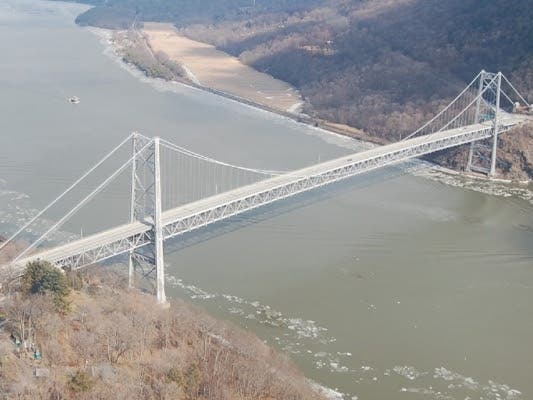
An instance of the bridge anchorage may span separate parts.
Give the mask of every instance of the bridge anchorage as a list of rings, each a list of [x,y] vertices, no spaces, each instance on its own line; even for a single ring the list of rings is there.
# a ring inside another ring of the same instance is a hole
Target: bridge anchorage
[[[481,71],[471,83],[449,104],[433,118],[417,130],[400,141],[289,172],[244,167],[219,161],[184,148],[158,137],[150,138],[134,132],[116,147],[0,246],[0,250],[28,230],[53,207],[84,182],[127,145],[131,144],[129,158],[123,163],[16,257],[9,266],[20,272],[28,262],[39,259],[46,260],[61,268],[77,270],[119,256],[128,256],[129,286],[134,286],[135,269],[148,267],[147,276],[155,272],[156,294],[159,303],[166,303],[165,286],[164,241],[268,204],[369,171],[456,146],[470,144],[467,170],[495,175],[498,136],[517,124],[532,120],[530,113],[532,108],[503,74]],[[59,245],[47,243],[45,247],[38,248],[104,189],[126,172],[130,172],[129,215],[127,221]]]

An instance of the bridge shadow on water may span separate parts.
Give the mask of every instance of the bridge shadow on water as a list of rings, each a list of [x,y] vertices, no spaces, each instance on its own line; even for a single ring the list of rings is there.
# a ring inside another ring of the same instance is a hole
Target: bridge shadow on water
[[[243,213],[170,239],[165,242],[165,253],[172,254],[207,241],[222,235],[233,232],[294,211],[299,209],[330,200],[343,195],[389,181],[410,174],[407,170],[405,163],[398,166],[393,166],[369,172],[299,194]]]

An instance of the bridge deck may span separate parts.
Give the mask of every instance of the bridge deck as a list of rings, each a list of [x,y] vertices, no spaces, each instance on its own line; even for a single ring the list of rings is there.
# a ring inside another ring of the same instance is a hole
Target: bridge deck
[[[430,134],[352,154],[294,171],[233,190],[216,195],[166,211],[162,215],[162,222],[165,229],[165,238],[171,237],[265,204],[362,172],[450,147],[490,137],[492,125],[482,123]],[[109,258],[113,256],[149,244],[152,227],[149,223],[135,222],[116,227],[54,248],[41,251],[18,261],[18,266],[24,266],[29,260],[44,259],[62,265],[72,264],[78,267]],[[525,119],[515,115],[507,115],[500,121],[504,129],[522,122]],[[271,199],[265,198],[261,201],[241,203],[275,191],[280,194]],[[354,166],[360,166],[372,160],[380,160],[379,163],[369,164],[364,168],[348,170]],[[311,184],[306,183],[299,187],[293,186],[314,177],[318,180]],[[211,213],[208,219],[191,222],[194,218]],[[89,251],[97,252],[86,259],[81,258]],[[292,188],[285,194],[278,191],[288,187]],[[115,246],[112,250],[101,249],[106,246]],[[184,224],[178,227],[174,226],[177,222]],[[410,149],[419,149],[410,154]],[[343,171],[347,173],[336,172],[332,175],[333,171]],[[400,155],[394,158],[387,155]],[[127,244],[121,242],[128,238]]]
[[[308,177],[322,174],[330,170],[334,170],[344,166],[392,153],[405,148],[433,141],[439,138],[448,138],[452,136],[456,133],[463,133],[467,128],[456,129],[423,137],[418,137],[401,142],[399,142],[348,155],[297,170],[230,191],[203,199],[165,212],[163,216],[163,222],[165,225],[180,218],[197,213],[203,209],[208,209],[220,204],[236,199],[249,196],[254,193],[266,191],[270,190],[276,187],[286,185],[303,177]],[[479,123],[478,130],[482,130],[487,127]]]

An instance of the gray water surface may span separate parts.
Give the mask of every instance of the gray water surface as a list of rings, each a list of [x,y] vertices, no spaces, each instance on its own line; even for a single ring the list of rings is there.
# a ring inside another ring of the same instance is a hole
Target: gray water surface
[[[166,244],[166,258],[170,296],[187,298],[220,317],[252,330],[269,343],[288,353],[309,378],[345,394],[346,399],[527,399],[533,397],[533,318],[533,205],[516,197],[495,197],[407,174],[397,168],[375,172],[250,213]],[[348,139],[335,137],[268,113],[186,87],[141,79],[125,69],[109,52],[101,36],[72,23],[85,6],[33,0],[0,0],[0,232],[10,233],[34,212],[43,207],[83,172],[132,131],[160,136],[200,153],[232,163],[267,169],[291,169],[344,154],[361,146]],[[122,179],[76,219],[88,233],[126,220],[128,212],[127,181]],[[65,210],[57,208],[48,215],[50,222],[60,217]],[[74,94],[83,100],[75,107],[65,100]],[[65,225],[64,230],[79,235],[77,224]]]

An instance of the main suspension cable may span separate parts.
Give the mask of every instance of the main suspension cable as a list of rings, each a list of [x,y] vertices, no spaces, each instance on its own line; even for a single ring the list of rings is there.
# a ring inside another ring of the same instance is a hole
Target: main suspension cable
[[[480,72],[470,83],[463,91],[461,91],[459,95],[442,110],[436,115],[431,119],[415,131],[406,137],[400,140],[403,141],[409,139],[414,136],[420,132],[436,120],[442,115],[453,105],[454,105],[457,100],[460,99],[481,76],[482,72]]]
[[[28,222],[18,230],[10,237],[5,242],[0,245],[0,250],[2,250],[6,245],[14,240],[18,235],[24,231],[30,226],[39,218],[59,201],[80,183],[99,167],[106,161],[128,141],[129,141],[135,133],[132,133],[111,151],[106,155],[102,159],[86,172],[72,184],[62,193],[44,208]]]
[[[153,144],[153,140],[152,140],[146,144],[127,161],[123,164],[110,176],[95,189],[73,208],[55,224],[50,228],[34,242],[20,253],[12,262],[15,263],[44,240],[48,234],[54,231],[62,225],[83,206],[102,190],[130,165],[137,156]]]
[[[270,176],[281,175],[285,174],[291,171],[267,170],[261,169],[257,169],[235,165],[224,162],[205,156],[204,156],[181,147],[161,138],[161,144],[166,147],[177,152],[196,158],[200,160],[236,169],[243,171],[256,173]]]

